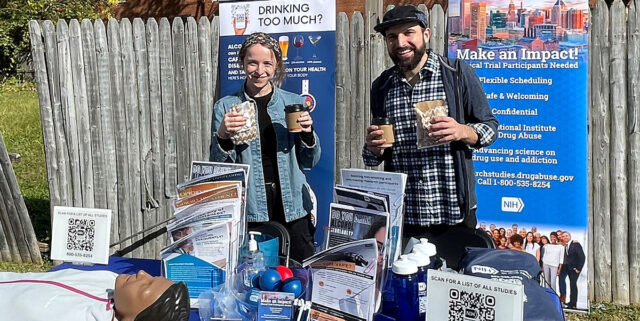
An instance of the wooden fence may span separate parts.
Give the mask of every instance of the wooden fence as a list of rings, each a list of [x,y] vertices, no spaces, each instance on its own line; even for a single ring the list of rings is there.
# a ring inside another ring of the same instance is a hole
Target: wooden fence
[[[25,205],[23,197],[20,191],[16,177],[1,132],[0,135],[0,261],[28,262],[35,263],[42,263],[41,255],[32,224]]]
[[[100,21],[60,21],[55,25],[49,21],[30,23],[32,50],[42,116],[51,204],[107,208],[114,210],[112,241],[116,242],[171,216],[169,203],[177,183],[187,179],[189,161],[206,159],[208,154],[211,105],[217,99],[218,17],[210,21],[206,17],[197,22],[193,19],[155,20],[110,20],[106,26]],[[640,284],[632,282],[640,277],[640,138],[638,127],[640,123],[640,25],[634,1],[627,7],[619,0],[614,1],[610,8],[600,0],[591,11],[589,143],[589,299],[622,303],[640,303]],[[336,168],[363,167],[361,156],[365,127],[368,123],[369,87],[372,79],[391,64],[386,54],[382,37],[371,30],[379,11],[373,6],[364,15],[356,11],[349,19],[343,12],[337,15],[336,49]],[[155,257],[165,241],[163,233],[158,229],[112,248],[137,257]],[[444,52],[446,16],[437,4],[429,13],[433,35],[429,46],[440,53]]]
[[[640,276],[640,145],[640,15],[633,0],[627,6],[620,0],[615,0],[609,8],[604,0],[599,0],[591,11],[590,82],[590,173],[589,234],[589,289],[590,299],[598,301],[611,301],[623,304],[640,303],[640,283],[636,282]]]

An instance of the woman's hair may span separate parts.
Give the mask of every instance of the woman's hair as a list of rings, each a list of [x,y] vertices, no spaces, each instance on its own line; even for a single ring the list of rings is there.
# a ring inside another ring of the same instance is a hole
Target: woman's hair
[[[278,42],[271,36],[265,33],[261,32],[257,32],[248,36],[243,42],[239,51],[239,58],[240,63],[244,65],[244,59],[246,55],[247,49],[253,45],[258,44],[263,46],[271,50],[275,57],[276,61],[275,72],[273,77],[273,81],[274,85],[279,86],[284,78],[285,71],[282,59],[282,53]]]
[[[551,243],[548,237],[546,236],[541,236],[541,243],[543,243],[542,240],[546,240],[547,241],[546,244],[551,244]]]
[[[521,235],[517,234],[513,234],[509,239],[509,240],[511,244],[515,244],[517,241],[522,247],[523,241],[523,237]]]
[[[183,282],[179,282],[172,285],[153,303],[148,307],[142,311],[135,317],[134,321],[186,321],[189,319],[190,309],[189,294],[186,286]]]
[[[498,230],[500,235],[503,236],[507,235],[506,234],[506,229],[502,227],[501,226]]]
[[[528,238],[530,234],[532,238],[532,239],[531,243],[535,244],[535,237],[533,233],[532,232],[528,232],[524,238],[524,246],[522,247],[526,248],[527,247],[529,243]]]
[[[365,233],[364,239],[373,238],[375,238],[375,234],[382,228],[385,227],[386,229],[386,221],[381,220],[377,222],[374,222],[370,227],[366,234]]]

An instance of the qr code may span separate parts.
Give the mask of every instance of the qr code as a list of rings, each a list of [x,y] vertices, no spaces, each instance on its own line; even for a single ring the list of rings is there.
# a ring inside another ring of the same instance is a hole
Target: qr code
[[[77,219],[73,218],[68,220],[67,246],[67,250],[92,251],[94,246],[95,228],[95,220],[91,219]]]
[[[495,297],[490,295],[486,295],[479,293],[463,291],[452,289],[449,292],[449,304],[448,321],[491,321],[495,320]]]

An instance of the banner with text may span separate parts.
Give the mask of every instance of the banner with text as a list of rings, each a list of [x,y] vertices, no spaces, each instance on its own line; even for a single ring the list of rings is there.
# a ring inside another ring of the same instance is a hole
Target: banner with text
[[[551,239],[551,233],[560,230],[570,232],[572,240],[583,245],[581,250],[586,251],[587,235],[587,96],[588,26],[589,10],[587,1],[556,0],[551,2],[538,0],[524,2],[455,0],[450,2],[448,52],[449,56],[465,60],[474,68],[482,83],[493,112],[500,122],[497,141],[491,146],[477,150],[474,155],[478,201],[477,217],[481,227],[487,230],[498,229],[498,235],[508,239],[509,234],[533,232],[535,240]],[[573,275],[565,276],[566,269],[551,281],[558,292],[565,290],[568,300],[571,284],[577,281],[577,309],[588,309],[586,264],[577,270],[578,278]],[[526,242],[533,254],[539,250],[530,242]]]
[[[318,227],[327,226],[329,205],[331,201],[334,182],[335,72],[335,0],[311,0],[303,2],[296,0],[275,0],[271,1],[260,1],[220,3],[220,55],[221,95],[232,94],[241,88],[245,78],[241,63],[238,59],[238,52],[245,37],[254,32],[266,32],[278,40],[282,52],[286,76],[281,88],[304,97],[314,122],[314,129],[319,137],[322,151],[319,163],[311,170],[305,173],[309,182],[317,197]],[[316,234],[316,242],[322,245],[323,231],[320,227]]]

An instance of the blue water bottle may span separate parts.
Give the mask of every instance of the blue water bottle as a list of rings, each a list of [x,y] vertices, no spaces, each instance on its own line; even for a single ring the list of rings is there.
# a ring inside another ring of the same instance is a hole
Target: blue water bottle
[[[396,320],[405,321],[417,321],[419,317],[419,311],[418,288],[417,275],[418,269],[416,264],[406,258],[401,257],[394,262],[392,267],[393,275],[392,285],[395,297],[397,308],[395,316]]]
[[[409,260],[414,262],[417,266],[418,271],[417,273],[418,289],[419,307],[420,319],[425,320],[427,300],[427,270],[429,269],[431,261],[429,257],[414,249],[411,254],[405,255]]]

